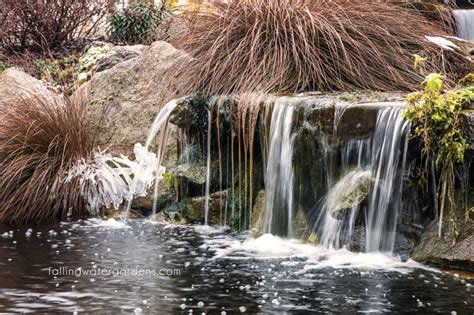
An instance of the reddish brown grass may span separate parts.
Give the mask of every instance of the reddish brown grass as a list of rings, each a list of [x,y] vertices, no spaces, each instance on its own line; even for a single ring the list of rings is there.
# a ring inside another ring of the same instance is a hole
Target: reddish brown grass
[[[425,40],[425,35],[446,35],[439,20],[429,20],[418,10],[409,9],[389,1],[384,2],[337,0],[231,0],[227,3],[213,0],[190,18],[190,28],[185,28],[173,39],[173,43],[191,54],[195,59],[181,68],[181,72],[191,73],[193,80],[190,85],[190,90],[199,90],[209,94],[223,94],[253,92],[266,93],[290,93],[316,90],[323,91],[365,89],[386,91],[415,89],[422,77],[413,67],[414,53],[433,57],[426,71],[443,71],[449,75],[454,75],[458,69],[472,68],[472,64],[458,52],[450,52],[448,57],[439,47]]]
[[[67,182],[64,180],[70,167],[76,163],[80,158],[90,156],[92,145],[87,136],[85,122],[85,97],[77,97],[70,99],[52,97],[48,94],[32,91],[31,95],[25,96],[19,101],[12,102],[1,110],[0,119],[0,221],[19,221],[51,219],[82,215],[83,203],[80,193],[79,178]]]

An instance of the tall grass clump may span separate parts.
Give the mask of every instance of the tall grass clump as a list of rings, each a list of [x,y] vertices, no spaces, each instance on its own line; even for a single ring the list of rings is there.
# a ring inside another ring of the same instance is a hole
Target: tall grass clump
[[[79,177],[70,181],[65,181],[69,169],[80,159],[90,155],[92,146],[86,132],[85,110],[86,98],[81,96],[75,97],[71,99],[53,96],[44,92],[33,90],[17,101],[13,101],[9,104],[2,104],[0,116],[0,221],[18,221],[51,219],[82,215],[83,203],[81,196],[80,181]]]
[[[209,94],[225,94],[250,92],[265,93],[291,93],[317,90],[322,91],[369,89],[384,91],[403,90],[415,90],[422,77],[412,66],[413,55],[431,56],[427,71],[442,71],[453,76],[458,69],[471,69],[473,64],[457,51],[445,51],[435,44],[428,41],[425,36],[446,35],[442,21],[429,20],[418,10],[411,9],[390,1],[385,2],[337,0],[232,0],[225,2],[213,0],[200,6],[190,18],[189,25],[173,38],[173,43],[193,56],[193,60],[183,66],[181,71],[194,74],[189,90],[199,90]]]

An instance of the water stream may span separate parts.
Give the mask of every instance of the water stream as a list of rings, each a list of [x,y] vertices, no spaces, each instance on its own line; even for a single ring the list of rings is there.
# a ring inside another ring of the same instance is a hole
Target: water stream
[[[332,248],[350,247],[357,217],[362,209],[365,220],[365,252],[392,252],[395,240],[395,233],[397,222],[397,213],[401,206],[401,195],[409,129],[409,123],[402,117],[403,109],[395,106],[378,110],[374,133],[371,138],[363,140],[350,140],[339,150],[341,155],[340,164],[338,168],[340,175],[331,186],[327,194],[322,201],[316,226],[321,236],[321,243],[326,246]],[[328,174],[328,178],[334,178],[335,174]]]
[[[281,99],[275,103],[272,114],[270,128],[270,138],[268,159],[266,171],[266,180],[264,210],[264,220],[263,224],[265,232],[292,237],[292,225],[294,210],[294,199],[293,182],[294,178],[292,161],[293,149],[291,134],[291,127],[294,109],[291,105],[285,104]]]
[[[460,10],[453,10],[453,14],[456,21],[457,32],[457,36],[463,39],[470,41],[474,41],[474,10],[470,9],[462,9]]]

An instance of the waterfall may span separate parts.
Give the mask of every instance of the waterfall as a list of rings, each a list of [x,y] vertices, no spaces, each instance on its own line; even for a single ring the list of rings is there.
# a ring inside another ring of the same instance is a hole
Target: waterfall
[[[409,130],[409,122],[402,117],[403,108],[391,107],[379,110],[374,134],[370,139],[362,140],[350,140],[341,150],[340,168],[344,171],[322,201],[316,227],[321,237],[321,244],[327,247],[339,248],[350,244],[357,217],[363,205],[364,209],[366,233],[365,247],[367,252],[389,252],[393,250],[398,213],[401,203],[401,196]],[[367,204],[362,203],[366,200]]]
[[[204,218],[205,216],[205,225],[208,225],[209,221],[209,201],[210,197],[211,165],[211,149],[212,115],[212,111],[213,110],[209,109],[208,119],[207,140],[207,162],[206,171],[205,194],[205,208],[204,206],[205,213]]]
[[[263,229],[265,233],[270,233],[292,237],[292,225],[294,209],[293,182],[294,178],[292,165],[293,143],[291,136],[291,127],[294,110],[294,106],[285,105],[282,101],[278,100],[274,106],[271,119],[269,151],[266,172],[266,181],[264,207]]]
[[[474,10],[460,9],[462,10],[453,10],[453,14],[456,22],[457,32],[457,36],[465,40],[474,41]]]
[[[401,198],[403,179],[403,173],[405,166],[409,129],[410,123],[402,117],[403,108],[388,108],[380,111],[377,118],[377,122],[372,142],[372,157],[371,164],[372,172],[375,182],[369,197],[369,204],[366,216],[366,250],[370,252],[375,251],[392,251],[394,243],[398,211],[401,206]]]
[[[317,223],[321,237],[321,244],[326,247],[331,248],[340,248],[344,246],[350,247],[350,242],[355,224],[355,220],[359,212],[359,205],[363,198],[367,196],[371,178],[371,173],[369,169],[370,159],[370,150],[371,142],[369,138],[366,140],[349,140],[342,149],[340,158],[341,162],[340,168],[343,170],[353,169],[346,173],[331,187],[323,200]],[[332,176],[326,174],[328,178]]]

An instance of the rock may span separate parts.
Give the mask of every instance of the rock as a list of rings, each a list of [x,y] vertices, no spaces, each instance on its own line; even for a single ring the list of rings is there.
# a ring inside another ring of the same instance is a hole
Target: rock
[[[183,215],[185,219],[189,222],[194,223],[203,223],[205,216],[205,196],[199,196],[201,197],[196,197],[183,200],[184,207],[184,211]],[[214,225],[221,224],[221,213],[223,221],[223,217],[225,208],[225,201],[227,197],[227,190],[223,191],[217,192],[209,195],[209,224]]]
[[[319,237],[316,233],[312,232],[308,237],[306,241],[307,243],[314,244],[319,244],[320,241]]]
[[[138,142],[143,143],[146,139],[148,131],[161,108],[169,101],[180,96],[187,80],[175,80],[164,81],[165,78],[171,77],[171,73],[185,60],[190,59],[188,55],[176,49],[166,42],[157,42],[143,50],[142,54],[137,57],[119,63],[107,70],[95,74],[91,80],[80,88],[90,88],[90,99],[89,112],[90,116],[89,129],[92,133],[98,130],[97,139],[100,146],[109,148],[109,152],[130,155],[132,151],[133,145]]]
[[[420,241],[413,251],[411,256],[414,260],[440,267],[467,270],[473,272],[474,270],[474,224],[470,222],[464,224],[460,229],[460,235],[455,246],[452,246],[452,241],[449,235],[443,235],[440,239],[438,236],[438,227],[437,222],[433,222],[429,229],[422,237]]]
[[[178,176],[183,177],[191,182],[191,183],[199,185],[204,185],[206,182],[207,165],[202,165],[190,163],[185,163],[179,165],[176,172]]]
[[[0,76],[0,108],[7,107],[16,102],[22,99],[31,97],[35,95],[39,95],[44,98],[55,97],[60,97],[60,96],[52,92],[41,82],[28,74],[17,68],[7,68]]]
[[[136,57],[142,53],[146,46],[142,45],[124,46],[117,46],[110,43],[96,41],[91,44],[79,60],[80,72],[86,72],[91,71],[98,72],[103,71],[112,67],[119,63]]]
[[[260,190],[257,195],[253,206],[251,220],[251,227],[252,233],[254,237],[258,237],[262,235],[263,233],[263,222],[264,208],[265,192],[264,190]]]
[[[467,153],[471,155],[472,156],[474,156],[474,110],[464,110],[461,114],[460,119],[461,117],[461,123],[465,137],[466,137],[468,148]]]
[[[327,206],[332,216],[338,219],[344,212],[344,210],[349,210],[360,204],[366,200],[369,192],[372,179],[371,171],[356,169],[343,176],[331,189],[327,197]]]
[[[307,241],[310,236],[312,232],[306,215],[303,209],[299,209],[296,213],[296,214],[293,220],[293,227],[292,225],[293,233],[293,237],[297,238],[304,241]]]

